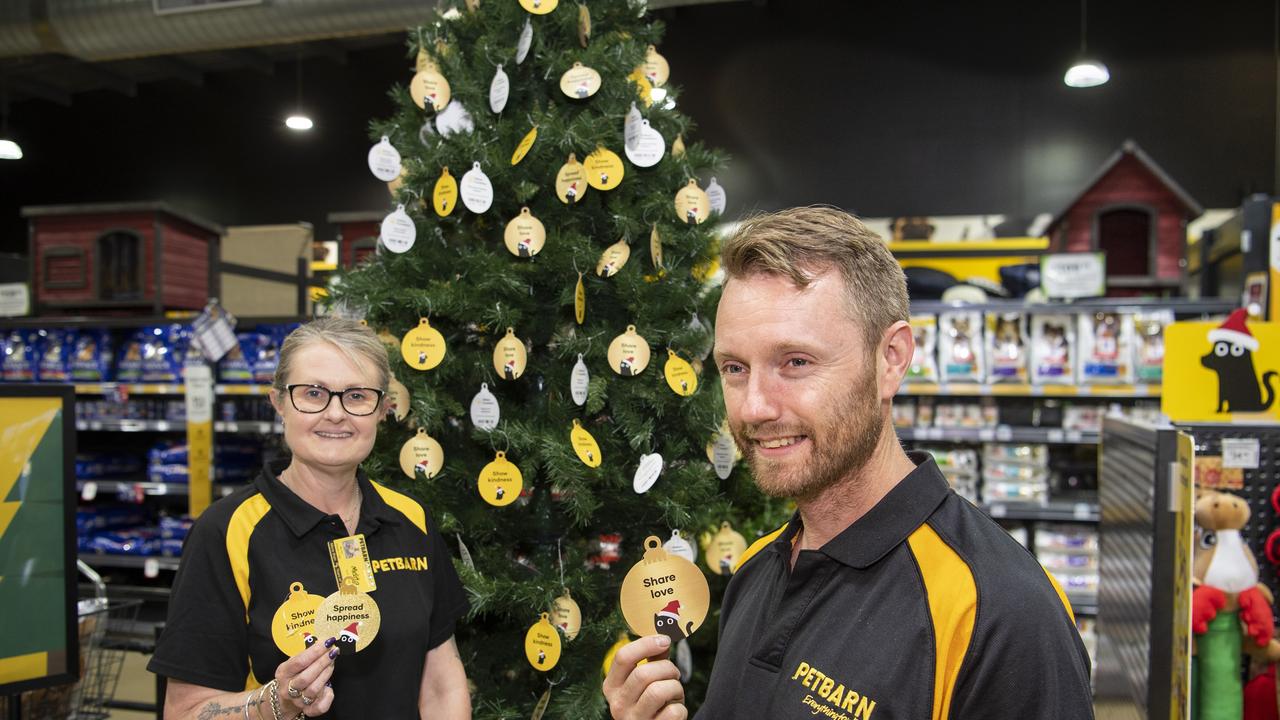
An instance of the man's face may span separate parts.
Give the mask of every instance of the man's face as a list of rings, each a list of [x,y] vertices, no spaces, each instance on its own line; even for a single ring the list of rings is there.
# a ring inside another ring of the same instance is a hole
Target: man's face
[[[801,290],[784,277],[760,274],[730,280],[722,293],[716,321],[715,359],[720,372],[730,427],[763,492],[777,497],[810,498],[865,465],[876,446],[886,421],[874,348],[866,348],[859,324],[848,316],[842,278],[830,269]]]

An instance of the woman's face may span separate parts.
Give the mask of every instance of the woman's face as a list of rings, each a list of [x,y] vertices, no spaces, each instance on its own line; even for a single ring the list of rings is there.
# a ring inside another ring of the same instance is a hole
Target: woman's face
[[[351,471],[368,456],[374,443],[378,423],[385,415],[385,406],[381,401],[370,415],[364,416],[351,415],[343,407],[338,397],[332,397],[324,410],[317,413],[303,413],[296,409],[287,392],[273,390],[271,396],[272,403],[284,422],[285,440],[293,455],[293,460],[323,472]],[[378,388],[378,380],[372,368],[362,371],[332,344],[325,342],[312,342],[295,351],[286,385],[311,384],[337,391],[353,388]]]

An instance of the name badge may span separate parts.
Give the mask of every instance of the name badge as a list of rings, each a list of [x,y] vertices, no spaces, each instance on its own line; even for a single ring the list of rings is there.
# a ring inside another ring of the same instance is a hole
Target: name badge
[[[358,592],[369,593],[376,590],[376,584],[365,538],[362,533],[351,536],[329,541],[329,551],[337,585],[340,589],[345,582],[351,584]]]

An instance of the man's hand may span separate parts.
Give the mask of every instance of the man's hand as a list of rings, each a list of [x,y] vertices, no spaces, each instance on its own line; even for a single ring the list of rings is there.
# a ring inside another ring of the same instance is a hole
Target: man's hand
[[[684,690],[679,680],[679,669],[665,656],[670,648],[670,638],[659,635],[638,639],[618,649],[602,688],[614,720],[683,720],[688,717],[688,709],[683,705]],[[640,665],[643,659],[654,660]]]

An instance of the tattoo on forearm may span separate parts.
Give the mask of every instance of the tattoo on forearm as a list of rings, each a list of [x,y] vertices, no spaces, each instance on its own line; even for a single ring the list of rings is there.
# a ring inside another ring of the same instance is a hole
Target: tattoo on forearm
[[[219,703],[214,701],[209,703],[202,709],[198,715],[198,720],[212,720],[213,718],[229,716],[238,714],[243,710],[243,706],[234,706],[224,707]]]

